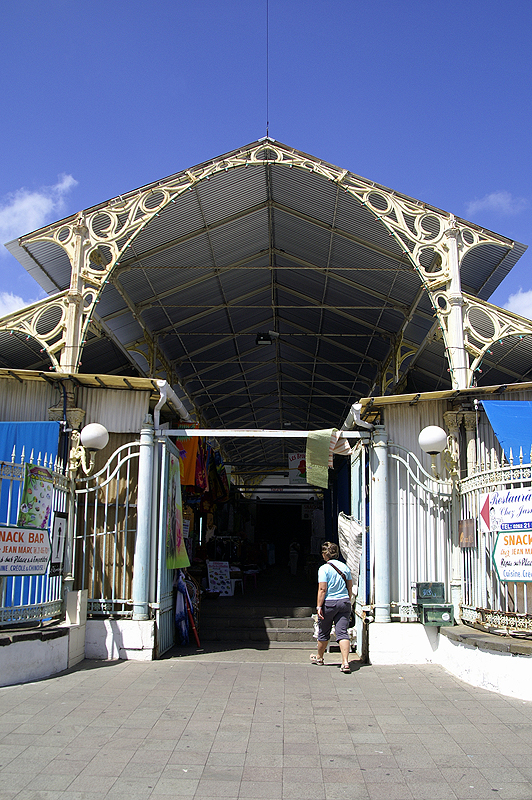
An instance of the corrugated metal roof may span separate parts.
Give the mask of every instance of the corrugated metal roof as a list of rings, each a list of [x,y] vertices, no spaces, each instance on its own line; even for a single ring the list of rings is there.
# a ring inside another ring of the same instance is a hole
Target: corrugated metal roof
[[[322,167],[339,174],[339,169],[283,145],[268,144],[259,162],[216,172],[168,204],[136,236],[102,294],[95,319],[104,323],[109,338],[90,335],[82,360],[82,370],[93,370],[104,364],[126,369],[126,350],[141,349],[147,359],[131,351],[129,370],[148,369],[148,345],[144,333],[156,340],[167,361],[174,367],[189,400],[206,426],[273,427],[295,424],[315,428],[340,426],[353,402],[380,386],[381,371],[398,336],[416,352],[406,363],[413,365],[406,386],[418,392],[451,387],[442,341],[430,339],[436,318],[426,293],[420,293],[421,280],[399,243],[376,215],[335,181],[318,174]],[[517,260],[524,247],[501,238],[501,246],[481,246],[468,253],[461,266],[464,289],[485,299]],[[28,247],[29,254],[14,242],[9,247],[48,291],[68,288],[70,269],[65,253],[55,245],[39,242]],[[532,346],[528,342],[505,340],[487,358],[478,382],[512,380],[524,364],[532,366]],[[44,368],[45,360],[30,342],[0,334],[0,352],[5,362]],[[286,444],[270,440],[246,446],[241,442],[223,443],[238,461],[258,453],[262,461],[278,462],[286,453]],[[422,224],[428,245],[440,229],[439,210],[394,192],[394,195],[427,212]],[[367,187],[373,207],[385,209],[380,186],[345,172],[345,181]],[[197,173],[263,146],[258,142],[191,169]],[[282,151],[284,159],[291,153],[301,158],[302,169],[271,161]],[[272,345],[256,346],[257,333],[278,332]],[[165,180],[150,184],[154,203]],[[407,225],[414,226],[413,213],[406,216]]]

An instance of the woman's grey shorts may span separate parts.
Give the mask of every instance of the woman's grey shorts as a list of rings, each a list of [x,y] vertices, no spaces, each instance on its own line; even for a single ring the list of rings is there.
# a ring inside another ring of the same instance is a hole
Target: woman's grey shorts
[[[331,629],[334,622],[335,626],[336,641],[350,638],[347,631],[351,610],[351,603],[348,597],[343,599],[326,601],[323,610],[324,619],[318,619],[318,641],[328,641],[330,637]]]

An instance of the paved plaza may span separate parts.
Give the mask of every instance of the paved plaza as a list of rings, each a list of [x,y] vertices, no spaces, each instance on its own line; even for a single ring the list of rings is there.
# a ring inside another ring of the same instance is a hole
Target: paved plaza
[[[340,673],[338,653],[326,655],[327,666],[311,666],[307,650],[236,650],[175,656],[155,662],[84,662],[74,669],[47,680],[0,689],[0,800],[143,800],[151,798],[278,800],[437,800],[492,798],[515,800],[532,797],[532,704],[467,686],[436,666],[364,666],[354,662],[351,676]]]

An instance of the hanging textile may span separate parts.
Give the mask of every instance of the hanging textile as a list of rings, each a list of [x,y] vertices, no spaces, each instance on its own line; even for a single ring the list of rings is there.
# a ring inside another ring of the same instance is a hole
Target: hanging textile
[[[327,429],[309,432],[307,439],[306,454],[307,482],[312,485],[318,486],[322,488],[328,488],[328,469],[332,467],[334,454],[350,455],[352,451],[347,439],[340,437],[340,432],[335,428]]]
[[[188,486],[195,486],[196,470],[199,436],[186,437],[188,438],[177,439],[175,443],[180,455],[182,461],[181,484]]]
[[[176,574],[175,583],[177,590],[176,600],[175,621],[176,631],[178,643],[186,646],[189,642],[189,619],[187,605],[187,590],[182,571],[180,568]]]
[[[207,446],[203,438],[199,438],[196,459],[195,475],[194,486],[197,493],[201,494],[209,489],[207,468],[208,461]]]
[[[357,595],[361,552],[362,554],[362,545],[363,527],[360,522],[352,516],[348,516],[344,512],[340,512],[338,519],[338,530],[340,550],[350,570],[353,583],[353,594]]]
[[[48,461],[54,461],[58,453],[58,446],[60,431],[60,422],[0,422],[0,461],[10,461],[15,447],[15,462],[19,464],[23,446],[25,451],[25,461],[29,463],[31,454],[33,451],[35,464],[40,454],[42,464],[46,455]]]
[[[499,401],[483,399],[482,404],[501,447],[504,451],[506,459],[510,459],[510,449],[515,463],[519,459],[522,448],[524,463],[528,462],[531,454],[532,442],[532,401]]]
[[[167,496],[166,525],[166,565],[169,570],[189,566],[190,562],[183,535],[183,525],[180,468],[180,460],[174,453],[170,453],[168,459]]]

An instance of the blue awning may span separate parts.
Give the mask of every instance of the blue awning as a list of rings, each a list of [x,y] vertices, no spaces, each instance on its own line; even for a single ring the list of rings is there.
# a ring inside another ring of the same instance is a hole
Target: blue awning
[[[514,460],[518,459],[522,448],[524,461],[529,461],[532,444],[532,401],[505,401],[483,400],[483,406],[491,425],[507,459],[509,459],[511,449]]]

